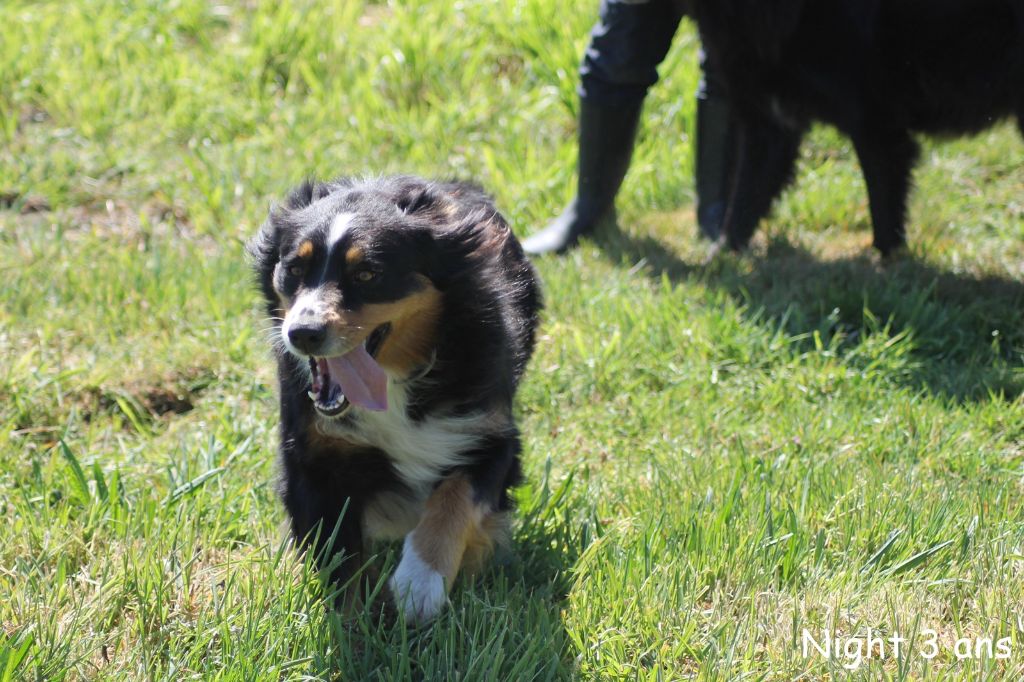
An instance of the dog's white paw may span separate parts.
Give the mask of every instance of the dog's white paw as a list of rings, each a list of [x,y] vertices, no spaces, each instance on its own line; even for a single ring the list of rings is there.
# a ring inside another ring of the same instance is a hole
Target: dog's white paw
[[[439,614],[447,600],[443,576],[437,572],[423,561],[412,545],[411,537],[407,536],[404,543],[402,558],[394,574],[388,582],[397,606],[407,620],[418,623],[429,621]]]

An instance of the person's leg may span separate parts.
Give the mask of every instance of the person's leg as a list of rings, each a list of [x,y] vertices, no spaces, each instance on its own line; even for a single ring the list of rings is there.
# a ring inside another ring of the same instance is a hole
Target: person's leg
[[[727,204],[734,161],[735,135],[730,104],[724,92],[716,66],[702,49],[700,56],[702,75],[697,94],[695,142],[695,180],[697,221],[702,235],[713,241],[720,237]]]
[[[530,254],[561,252],[575,245],[581,236],[592,231],[595,225],[611,213],[615,196],[628,169],[644,97],[649,87],[658,80],[657,66],[664,59],[682,15],[679,3],[666,0],[602,0],[599,20],[591,32],[591,40],[580,69],[580,85],[579,154],[576,198],[543,230],[523,241],[523,247]]]

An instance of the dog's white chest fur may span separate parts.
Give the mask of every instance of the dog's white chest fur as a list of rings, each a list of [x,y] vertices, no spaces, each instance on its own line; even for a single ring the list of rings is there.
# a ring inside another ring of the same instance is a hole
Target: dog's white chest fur
[[[355,412],[346,420],[318,418],[318,428],[326,435],[340,437],[354,443],[378,448],[385,452],[400,479],[412,493],[383,492],[367,505],[364,512],[364,525],[368,536],[376,538],[399,538],[414,527],[422,511],[422,505],[444,470],[463,463],[465,454],[478,444],[485,434],[494,432],[495,418],[483,411],[457,416],[428,416],[420,421],[412,419],[407,415],[408,393],[406,384],[390,379],[388,389],[388,409],[379,413],[354,407]]]

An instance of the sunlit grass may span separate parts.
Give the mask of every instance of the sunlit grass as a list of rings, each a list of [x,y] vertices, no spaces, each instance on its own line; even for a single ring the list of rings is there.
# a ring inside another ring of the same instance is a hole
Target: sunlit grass
[[[274,200],[302,177],[405,172],[476,179],[492,192],[520,235],[554,215],[573,190],[575,69],[595,7],[542,2],[256,2],[218,5],[197,0],[57,3],[16,0],[0,8],[0,455],[0,679],[739,679],[1016,679],[1024,674],[1020,597],[1024,590],[1024,401],[1024,144],[1005,124],[974,139],[927,145],[911,207],[910,256],[884,265],[871,254],[866,195],[847,140],[817,129],[804,149],[799,180],[746,255],[705,264],[692,215],[691,144],[696,38],[685,24],[647,105],[636,157],[620,198],[620,229],[606,230],[566,258],[539,259],[548,305],[539,347],[519,399],[528,482],[520,491],[512,554],[474,582],[457,585],[449,611],[430,627],[408,630],[374,608],[349,621],[326,611],[316,572],[288,547],[274,487],[275,395],[265,327],[242,248]],[[910,638],[929,628],[942,635],[940,656],[867,661],[856,672],[800,651],[800,632],[855,634],[868,627]],[[1014,637],[1010,660],[956,660],[957,637]],[[382,545],[371,568],[387,573],[396,548]]]

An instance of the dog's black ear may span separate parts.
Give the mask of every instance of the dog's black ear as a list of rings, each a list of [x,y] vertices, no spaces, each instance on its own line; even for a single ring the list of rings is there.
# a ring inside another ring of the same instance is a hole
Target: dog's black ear
[[[262,269],[268,266],[273,267],[276,261],[280,244],[280,229],[275,215],[279,210],[274,207],[254,237],[246,245],[246,252],[252,260],[255,268]]]
[[[315,199],[315,192],[317,183],[311,179],[306,179],[290,191],[283,204],[286,209],[295,210],[303,208],[310,205]]]
[[[426,273],[442,291],[449,285],[464,280],[466,276],[480,271],[486,262],[492,261],[494,252],[502,248],[508,229],[503,217],[490,207],[482,207],[461,216],[455,223],[439,223],[430,230],[431,236],[429,248],[431,271]]]
[[[290,191],[283,204],[284,208],[291,210],[299,210],[328,195],[337,187],[345,185],[348,181],[344,179],[331,183],[319,182],[312,178],[308,178]]]
[[[430,208],[436,204],[437,196],[426,186],[410,187],[396,198],[396,204],[401,211],[408,214],[420,212]]]
[[[260,265],[264,266],[276,264],[281,243],[281,236],[287,225],[291,213],[307,207],[316,201],[328,195],[338,183],[324,183],[308,178],[290,191],[282,203],[272,207],[266,220],[255,237],[247,244],[247,252]]]
[[[246,245],[246,250],[252,266],[256,282],[263,294],[268,306],[269,314],[274,315],[274,302],[276,298],[273,286],[274,271],[279,259],[279,255],[281,236],[281,230],[275,215],[280,209],[274,208],[256,234]]]
[[[304,182],[289,193],[283,204],[272,205],[268,215],[256,234],[247,244],[247,251],[257,269],[271,268],[276,264],[284,222],[288,213],[308,204],[312,189],[311,183]]]
[[[267,217],[256,234],[246,245],[246,250],[249,257],[259,285],[268,300],[274,299],[273,286],[273,273],[279,259],[282,239],[287,225],[288,215],[307,206],[318,198],[317,194],[326,185],[307,179],[291,190],[282,203],[272,206]]]
[[[429,214],[443,207],[446,203],[442,192],[431,184],[418,179],[408,178],[401,182],[397,188],[394,199],[396,206],[405,214],[428,214],[424,217],[432,218]]]

